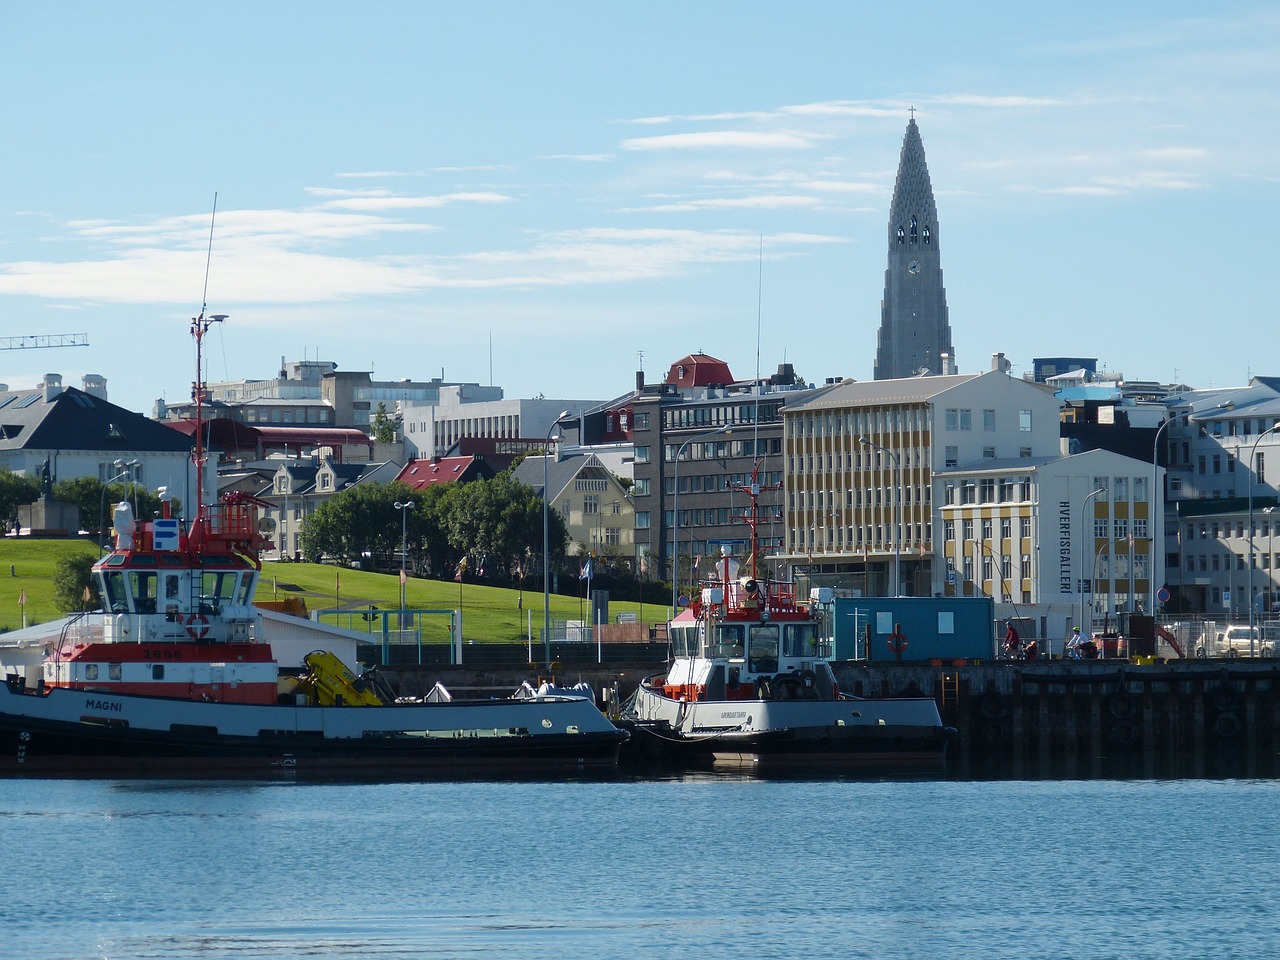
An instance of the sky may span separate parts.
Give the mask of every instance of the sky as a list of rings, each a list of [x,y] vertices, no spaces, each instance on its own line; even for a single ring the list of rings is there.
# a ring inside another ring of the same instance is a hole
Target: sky
[[[273,377],[284,360],[321,359],[386,380],[433,378],[500,385],[508,398],[611,399],[632,389],[638,368],[654,383],[682,356],[700,350],[725,360],[742,380],[789,362],[805,380],[872,377],[887,261],[889,204],[904,131],[914,109],[938,205],[937,239],[959,372],[984,372],[1001,351],[1021,376],[1036,357],[1085,356],[1129,378],[1221,387],[1280,372],[1265,354],[1278,318],[1270,228],[1280,220],[1280,6],[1261,2],[885,3],[839,2],[401,2],[40,3],[0,0],[0,74],[6,133],[0,157],[0,338],[85,333],[89,347],[0,350],[0,382],[24,390],[52,371],[73,387],[86,372],[106,376],[110,400],[139,412],[188,398],[195,367],[189,321],[201,311],[229,316],[205,339],[208,380]]]

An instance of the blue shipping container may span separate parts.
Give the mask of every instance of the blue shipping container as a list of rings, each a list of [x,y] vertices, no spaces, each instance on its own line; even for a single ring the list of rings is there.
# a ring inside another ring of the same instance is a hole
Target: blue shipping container
[[[834,639],[833,660],[907,661],[995,659],[994,603],[990,597],[867,597],[863,598],[836,598],[834,605]],[[868,627],[870,640],[869,656],[867,644]]]

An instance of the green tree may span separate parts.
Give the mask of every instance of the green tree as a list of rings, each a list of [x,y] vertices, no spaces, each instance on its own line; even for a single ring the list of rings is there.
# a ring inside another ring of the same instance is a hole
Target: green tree
[[[112,525],[114,505],[124,500],[136,505],[136,516],[140,519],[149,519],[161,513],[161,502],[157,494],[140,484],[115,483],[105,486],[98,478],[91,476],[83,476],[61,481],[54,485],[54,497],[59,500],[77,505],[79,511],[80,527],[99,536]],[[170,505],[174,516],[180,516],[181,502],[175,498]]]
[[[36,501],[40,494],[40,484],[37,478],[14,473],[8,467],[0,467],[0,523],[16,518],[18,507]]]
[[[67,613],[98,609],[100,605],[100,598],[96,581],[92,574],[92,567],[95,561],[95,554],[85,553],[65,557],[58,561],[52,580],[55,590],[55,601],[59,609]]]
[[[448,516],[450,540],[455,550],[478,561],[484,559],[486,570],[504,577],[512,577],[534,568],[541,569],[542,547],[542,499],[532,488],[514,479],[507,470],[492,479],[472,482],[460,488]],[[548,530],[552,569],[559,569],[563,561],[569,535],[559,511],[551,510],[548,515]]]
[[[373,439],[380,443],[394,443],[403,422],[403,417],[399,414],[392,416],[388,413],[385,402],[379,402],[374,415],[372,426]]]
[[[412,498],[410,489],[402,484],[384,484],[366,483],[355,485],[331,497],[304,521],[301,536],[302,550],[308,559],[314,561],[327,557],[346,563],[363,560],[367,553],[376,567],[390,568],[394,553],[398,550],[401,536],[401,515],[393,503]]]

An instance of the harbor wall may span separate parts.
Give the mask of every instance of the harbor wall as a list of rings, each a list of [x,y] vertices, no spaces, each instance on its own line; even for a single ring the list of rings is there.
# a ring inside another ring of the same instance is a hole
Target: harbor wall
[[[1120,661],[987,662],[946,665],[912,663],[832,663],[843,692],[863,697],[929,696],[937,701],[944,723],[957,731],[948,756],[948,773],[962,778],[1229,777],[1280,777],[1280,660],[1229,660],[1189,660],[1141,665]],[[563,665],[556,671],[531,671],[527,664],[485,668],[460,667],[384,668],[400,695],[423,695],[439,680],[455,697],[508,695],[524,680],[552,680],[567,685],[585,681],[597,692],[597,700],[604,709],[603,690],[615,688],[624,700],[643,676],[663,669],[661,662]]]

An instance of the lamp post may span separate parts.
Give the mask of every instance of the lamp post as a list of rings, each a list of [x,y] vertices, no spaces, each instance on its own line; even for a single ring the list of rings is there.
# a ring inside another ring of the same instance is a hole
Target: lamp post
[[[678,546],[679,514],[678,504],[679,498],[679,485],[678,476],[680,459],[686,449],[691,443],[724,433],[731,433],[732,425],[726,425],[714,430],[688,438],[678,447],[673,463],[673,512],[672,535],[672,598],[671,605],[673,618],[678,615],[677,598],[679,572],[678,568],[679,550]]]
[[[1263,513],[1268,516],[1268,561],[1267,566],[1268,572],[1267,583],[1268,613],[1274,604],[1274,532],[1275,524],[1272,515],[1276,509],[1275,505],[1263,508]]]
[[[1156,431],[1153,441],[1151,499],[1153,519],[1150,533],[1151,557],[1149,574],[1150,612],[1154,623],[1157,612],[1157,573],[1163,581],[1164,563],[1164,523],[1163,518],[1164,492],[1159,484],[1158,469],[1158,456],[1160,435],[1176,418],[1172,415],[1160,424]]]
[[[107,480],[103,485],[100,500],[100,550],[105,551],[106,547],[106,533],[105,500],[109,485],[117,480],[129,475],[131,471],[125,470]],[[125,461],[117,459],[112,465],[118,470],[126,466]]]
[[[1086,511],[1089,503],[1092,499],[1105,493],[1106,489],[1100,487],[1087,494],[1082,504],[1081,515],[1081,532],[1082,540],[1080,552],[1080,581],[1079,585],[1080,591],[1080,613],[1081,629],[1083,629],[1085,604],[1084,593],[1085,553],[1083,546],[1087,534],[1086,517]],[[1092,628],[1090,624],[1089,636],[1092,636]]]
[[[402,502],[397,500],[394,504],[395,509],[400,510],[402,514],[402,529],[400,567],[400,608],[402,612],[407,608],[406,596],[407,580],[406,566],[407,530],[407,512],[415,507],[412,500]]]
[[[543,457],[543,552],[544,608],[544,645],[545,659],[549,669],[551,661],[551,625],[549,609],[550,578],[549,573],[549,484],[548,465],[551,444],[553,439],[552,433],[569,413],[567,409],[556,416],[547,431]],[[554,440],[560,441],[557,435]]]
[[[1254,479],[1256,468],[1256,449],[1262,438],[1280,429],[1280,421],[1278,421],[1258,435],[1251,446],[1249,461],[1247,465],[1248,500],[1248,549],[1249,555],[1247,569],[1248,584],[1246,592],[1249,606],[1249,622],[1250,656],[1256,656],[1256,646],[1254,634],[1255,614],[1253,593],[1255,556],[1254,543]]]
[[[898,454],[864,436],[857,439],[859,444],[878,450],[892,459],[895,467],[895,478],[893,503],[894,547],[894,565],[890,596],[900,596],[901,534],[900,506],[902,481],[902,471],[901,460]]]

